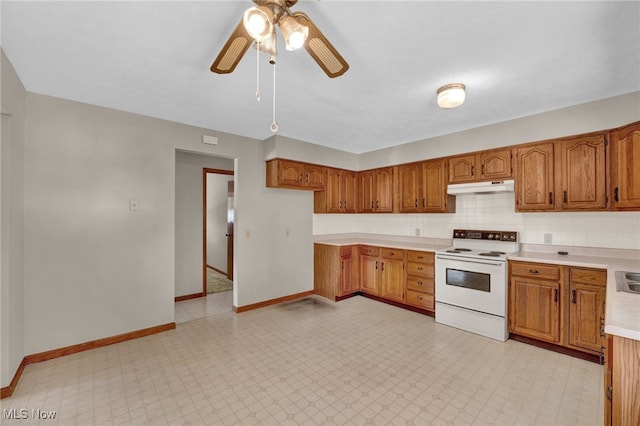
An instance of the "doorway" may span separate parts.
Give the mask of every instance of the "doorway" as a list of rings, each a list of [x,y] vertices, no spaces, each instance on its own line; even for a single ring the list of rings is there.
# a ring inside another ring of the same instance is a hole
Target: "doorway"
[[[203,182],[203,275],[203,295],[231,290],[233,286],[234,222],[235,222],[234,187],[234,171],[208,168],[203,168],[202,178]]]

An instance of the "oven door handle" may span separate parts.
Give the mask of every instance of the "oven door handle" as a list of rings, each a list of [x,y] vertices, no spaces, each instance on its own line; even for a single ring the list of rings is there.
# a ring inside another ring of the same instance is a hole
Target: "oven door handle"
[[[502,266],[503,264],[502,262],[498,263],[490,262],[479,261],[475,260],[471,260],[467,258],[453,257],[446,257],[441,255],[437,255],[435,259],[448,260],[467,263],[472,263],[486,265],[498,266]]]

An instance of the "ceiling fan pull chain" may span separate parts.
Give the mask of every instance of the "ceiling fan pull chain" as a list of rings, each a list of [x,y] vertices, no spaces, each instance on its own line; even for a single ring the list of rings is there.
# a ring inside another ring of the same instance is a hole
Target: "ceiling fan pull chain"
[[[256,65],[257,72],[256,74],[257,78],[256,87],[256,97],[257,101],[260,101],[259,79],[259,75],[260,49],[260,42],[256,40],[256,56],[257,54]]]
[[[275,56],[272,56],[270,61],[273,65],[273,120],[270,126],[270,130],[274,133],[278,131],[279,127],[276,121],[276,65]]]

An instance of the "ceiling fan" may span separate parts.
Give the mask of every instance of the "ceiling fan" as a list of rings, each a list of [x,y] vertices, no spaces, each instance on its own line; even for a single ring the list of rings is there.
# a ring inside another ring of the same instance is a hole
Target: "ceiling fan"
[[[224,74],[233,72],[252,42],[256,42],[256,48],[271,55],[271,62],[275,63],[276,50],[275,29],[276,23],[280,27],[287,50],[294,50],[303,47],[330,78],[335,78],[345,73],[350,68],[348,64],[307,15],[301,12],[291,12],[290,7],[296,4],[298,0],[252,0],[257,5],[248,9],[214,61],[210,68],[212,72]]]

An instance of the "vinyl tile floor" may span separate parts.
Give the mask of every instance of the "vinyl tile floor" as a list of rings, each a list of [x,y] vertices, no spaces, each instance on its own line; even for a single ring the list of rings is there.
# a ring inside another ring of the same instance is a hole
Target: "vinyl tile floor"
[[[178,324],[218,314],[231,312],[233,308],[233,290],[207,294],[207,296],[178,302],[175,303],[175,311],[174,315],[176,324]]]
[[[433,322],[433,318],[358,296],[336,303],[315,296],[238,314],[226,312],[178,324],[175,330],[27,366],[13,397],[1,401],[3,410],[26,410],[26,420],[2,420],[2,424],[83,425],[442,425],[603,425],[603,366],[514,341],[500,342]],[[55,413],[55,419],[38,419],[36,410]]]

